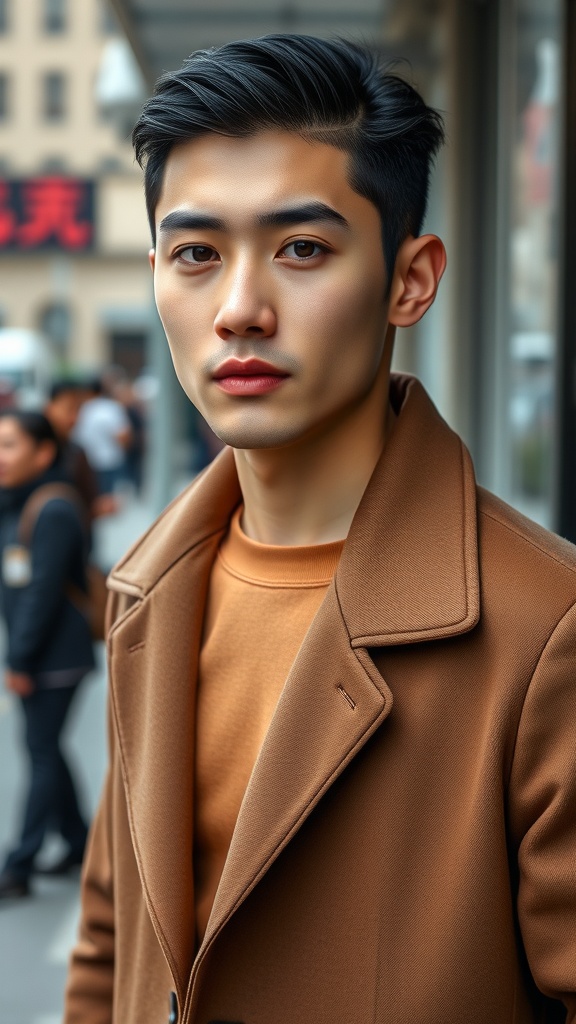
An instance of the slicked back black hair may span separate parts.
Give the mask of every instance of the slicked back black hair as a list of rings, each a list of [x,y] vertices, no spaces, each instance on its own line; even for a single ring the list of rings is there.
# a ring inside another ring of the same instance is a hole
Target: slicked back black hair
[[[178,71],[159,78],[154,95],[146,102],[132,135],[137,160],[145,170],[145,195],[152,236],[155,242],[155,210],[160,197],[165,163],[173,144],[211,133],[243,138],[267,129],[292,131],[308,139],[328,143],[350,154],[350,187],[373,203],[381,215],[385,260],[390,281],[399,244],[409,235],[419,234],[427,207],[431,163],[444,138],[440,114],[427,106],[413,87],[391,71],[366,46],[338,39],[329,41],[304,35],[280,34],[226,44],[218,48],[196,51]]]

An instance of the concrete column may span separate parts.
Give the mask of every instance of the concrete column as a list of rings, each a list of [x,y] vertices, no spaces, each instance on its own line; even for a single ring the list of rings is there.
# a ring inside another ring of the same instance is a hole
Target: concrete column
[[[148,479],[151,504],[155,514],[159,514],[166,506],[172,498],[175,490],[175,474],[174,453],[176,445],[176,410],[179,385],[174,371],[167,341],[154,301],[152,299],[150,317],[150,327],[148,345],[148,365],[151,373],[158,383],[158,389],[151,404],[149,431]]]

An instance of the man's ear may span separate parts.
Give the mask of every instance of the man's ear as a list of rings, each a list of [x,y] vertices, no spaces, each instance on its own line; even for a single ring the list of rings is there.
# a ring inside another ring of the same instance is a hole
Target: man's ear
[[[149,250],[148,257],[150,266],[152,270],[152,272],[154,272],[155,264],[155,250],[156,249],[152,248]]]
[[[419,321],[434,301],[440,281],[446,266],[446,253],[444,245],[437,236],[429,234],[416,237],[408,236],[398,249],[390,293],[388,321],[397,327],[408,327]]]

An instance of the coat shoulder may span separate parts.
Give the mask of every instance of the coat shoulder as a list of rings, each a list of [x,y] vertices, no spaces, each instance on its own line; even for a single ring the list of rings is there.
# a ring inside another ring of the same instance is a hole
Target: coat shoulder
[[[531,549],[535,558],[542,558],[545,562],[549,560],[563,567],[571,574],[576,574],[576,546],[564,538],[550,531],[531,520],[492,493],[482,488],[478,488],[478,502],[479,516],[493,523],[495,530],[506,531]]]
[[[134,596],[142,596],[147,589],[146,582],[151,578],[160,575],[160,561],[168,568],[180,555],[180,545],[175,545],[175,538],[181,536],[183,527],[190,524],[190,517],[193,513],[194,495],[198,485],[198,478],[190,484],[164,509],[132,544],[110,572],[108,582],[110,589],[115,590],[121,582],[121,590],[130,589],[131,580],[135,589]],[[190,531],[184,529],[185,536]],[[136,590],[143,591],[136,594]]]
[[[524,608],[527,602],[537,608],[544,605],[565,610],[576,601],[576,546],[532,521],[488,491],[478,488],[478,510],[480,565],[484,591],[491,585],[501,587],[510,602],[519,601]]]
[[[231,513],[241,498],[232,452],[226,449],[182,491],[130,548],[112,570],[108,579],[109,587],[141,598],[150,592],[164,575],[194,548],[207,542],[216,535],[227,529]]]

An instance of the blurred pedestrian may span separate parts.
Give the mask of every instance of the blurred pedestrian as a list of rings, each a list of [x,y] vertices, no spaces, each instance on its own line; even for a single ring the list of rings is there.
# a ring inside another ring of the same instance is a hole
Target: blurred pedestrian
[[[61,464],[70,483],[75,487],[83,504],[87,521],[91,520],[101,513],[98,503],[99,489],[97,477],[89,462],[84,449],[72,439],[72,434],[77,422],[81,407],[87,399],[86,389],[81,381],[70,379],[61,379],[53,382],[44,409],[44,414],[50,422],[58,438]]]
[[[56,434],[45,416],[35,412],[8,410],[0,413],[0,598],[8,636],[5,676],[6,686],[19,698],[24,720],[24,740],[30,763],[30,779],[24,804],[21,834],[6,858],[0,874],[0,899],[28,896],[29,880],[48,829],[55,826],[67,845],[66,854],[48,873],[65,873],[82,861],[88,825],[80,808],[73,777],[60,747],[61,734],[82,678],[95,666],[89,625],[80,607],[85,590],[86,543],[81,514],[73,489],[66,485]]]
[[[130,438],[125,451],[125,478],[132,486],[136,495],[140,495],[142,488],[144,459],[146,444],[146,423],[143,405],[139,400],[131,381],[126,380],[118,384],[113,394],[123,406],[129,419],[131,431]]]
[[[97,477],[100,495],[112,495],[118,482],[123,478],[126,459],[126,451],[130,443],[132,432],[129,418],[122,404],[110,396],[101,380],[95,380],[89,386],[89,399],[82,406],[72,438],[82,446]]]

